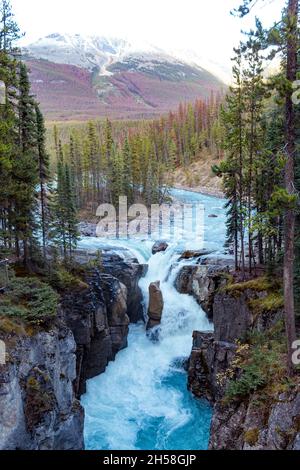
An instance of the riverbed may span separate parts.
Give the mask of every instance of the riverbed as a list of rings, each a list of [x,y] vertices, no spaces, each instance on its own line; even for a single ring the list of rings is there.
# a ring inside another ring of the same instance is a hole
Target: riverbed
[[[158,332],[158,341],[154,341],[146,335],[145,324],[131,325],[128,340],[128,347],[117,355],[115,362],[109,364],[105,373],[87,382],[87,391],[81,400],[85,410],[85,443],[88,450],[198,450],[207,449],[212,410],[209,404],[205,401],[195,399],[187,390],[187,374],[184,366],[192,348],[192,334],[194,330],[208,331],[213,329],[202,309],[191,296],[178,293],[174,286],[174,282],[182,265],[193,261],[179,261],[179,251],[186,249],[204,249],[222,254],[226,230],[225,221],[224,200],[218,198],[181,190],[174,190],[172,194],[177,200],[187,204],[204,206],[204,240],[199,240],[199,234],[171,241],[167,251],[152,256],[151,250],[154,240],[114,240],[109,243],[117,250],[119,246],[127,248],[143,263],[148,264],[148,272],[140,282],[146,310],[148,302],[148,287],[151,282],[160,281],[164,300],[164,308],[162,322]],[[86,248],[103,248],[103,241],[87,237],[81,240],[80,246]]]

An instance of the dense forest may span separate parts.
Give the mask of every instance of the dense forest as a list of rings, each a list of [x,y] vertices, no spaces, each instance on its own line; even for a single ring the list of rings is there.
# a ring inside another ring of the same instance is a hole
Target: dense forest
[[[50,176],[49,167],[49,158],[46,151],[46,133],[43,116],[35,99],[31,94],[30,87],[29,72],[20,57],[20,50],[14,45],[21,36],[18,26],[14,20],[14,16],[9,1],[3,0],[0,5],[0,80],[4,85],[4,94],[0,109],[0,169],[2,185],[0,195],[1,230],[0,231],[1,247],[9,252],[14,253],[17,259],[21,259],[27,268],[42,247],[44,259],[46,258],[46,245],[49,239],[62,245],[65,252],[73,246],[77,237],[75,213],[71,181],[68,166],[62,165],[59,169],[59,180],[63,187],[64,195],[62,199],[59,185],[53,192],[50,199],[48,185]],[[60,226],[62,219],[64,223]]]
[[[296,338],[295,319],[295,304],[299,316],[299,268],[300,264],[299,251],[300,238],[299,199],[299,176],[300,172],[299,149],[300,116],[297,96],[296,81],[299,76],[299,6],[297,0],[289,0],[287,7],[283,12],[281,20],[269,30],[264,30],[259,20],[256,21],[256,29],[248,33],[245,42],[235,49],[235,56],[233,60],[233,75],[234,81],[222,110],[222,119],[225,129],[225,147],[226,157],[222,163],[212,169],[224,179],[224,188],[227,199],[227,214],[228,242],[234,245],[236,269],[240,269],[244,280],[246,268],[251,273],[256,270],[257,264],[267,266],[270,276],[283,275],[285,317],[290,369],[292,369],[291,359],[292,345]],[[280,53],[281,66],[278,73],[266,79],[264,73],[267,63]],[[247,15],[254,3],[250,0],[246,0],[234,13],[241,16]]]
[[[212,96],[205,101],[199,100],[193,104],[181,104],[177,111],[153,121],[142,121],[129,127],[125,121],[121,126],[106,120],[106,122],[90,122],[81,129],[71,129],[68,136],[60,136],[59,128],[54,126],[54,152],[56,162],[65,161],[69,167],[75,191],[77,207],[89,209],[94,215],[99,202],[110,202],[117,205],[120,196],[127,196],[129,203],[143,202],[148,206],[166,201],[169,189],[172,185],[174,170],[179,167],[188,167],[205,149],[218,160],[223,154],[223,129],[220,116],[222,96]]]

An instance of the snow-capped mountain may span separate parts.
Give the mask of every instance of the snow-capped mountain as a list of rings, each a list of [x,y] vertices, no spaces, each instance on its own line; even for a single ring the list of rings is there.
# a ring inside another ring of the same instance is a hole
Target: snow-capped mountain
[[[89,36],[53,33],[29,45],[24,49],[24,53],[32,56],[38,59],[50,60],[56,63],[78,66],[93,71],[96,67],[100,69],[100,73],[107,74],[107,68],[115,62],[132,55],[144,53],[150,55],[163,55],[163,51],[156,47],[146,44],[141,44],[138,46],[134,46],[129,42],[123,39],[98,36]]]
[[[42,105],[44,111],[48,117],[63,118],[77,118],[77,108],[81,118],[108,114],[114,117],[145,117],[174,109],[181,101],[193,101],[197,98],[207,96],[213,91],[219,90],[222,84],[218,78],[200,66],[195,59],[184,60],[184,54],[165,51],[155,46],[143,43],[133,44],[123,39],[98,36],[88,36],[54,33],[38,40],[23,49],[23,54],[31,69],[33,88]]]

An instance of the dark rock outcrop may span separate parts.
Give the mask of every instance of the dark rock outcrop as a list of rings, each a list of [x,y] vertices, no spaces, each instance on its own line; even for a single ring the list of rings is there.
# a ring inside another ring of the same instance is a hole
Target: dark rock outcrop
[[[157,241],[153,246],[152,250],[152,254],[154,255],[160,252],[163,252],[167,250],[168,246],[169,246],[167,242],[163,241]]]
[[[219,341],[215,341],[214,333],[206,332],[194,332],[193,337],[193,347],[189,362],[188,377],[188,387],[194,395],[200,398],[205,398],[212,402],[222,397],[224,391],[218,381],[218,374],[225,372],[235,356],[236,345],[231,343]]]
[[[212,421],[209,448],[216,450],[224,449],[229,450],[252,450],[300,449],[300,393],[296,389],[283,393],[274,391],[274,397],[265,404],[256,391],[243,398],[232,400],[224,400],[227,382],[229,378],[226,373],[234,366],[238,347],[236,341],[244,336],[247,332],[255,330],[262,331],[275,323],[283,315],[281,311],[255,316],[249,307],[249,300],[264,295],[250,290],[246,290],[236,295],[223,291],[213,294],[213,318],[215,329],[214,333],[194,332],[193,348],[189,363],[188,378],[188,387],[197,397],[206,398],[214,404],[214,411]]]
[[[73,382],[76,378],[76,345],[71,331],[59,323],[48,332],[41,332],[31,336],[19,336],[12,334],[6,337],[1,336],[8,346],[9,360],[6,365],[0,366],[0,450],[78,450],[83,449],[83,430],[84,414],[80,404],[76,399],[73,388]]]
[[[206,313],[209,319],[212,319],[213,315],[213,301],[216,290],[227,282],[225,276],[223,275],[229,273],[229,266],[222,267],[217,265],[197,265],[191,265],[183,266],[179,273],[175,282],[176,289],[181,293],[192,295],[203,309]]]
[[[128,249],[120,247],[117,248],[117,253],[115,246],[101,251],[93,250],[86,251],[84,250],[77,250],[75,254],[77,263],[85,265],[92,262],[101,272],[111,275],[116,278],[127,287],[128,297],[127,312],[131,323],[136,323],[140,321],[144,321],[144,312],[142,302],[143,300],[141,291],[139,287],[139,281],[146,273],[147,269],[147,265],[140,264]],[[82,223],[83,226],[94,227],[94,224]]]
[[[197,251],[187,250],[182,253],[179,259],[180,260],[186,260],[199,258],[199,259],[203,256],[204,256],[208,255],[212,253],[212,251],[205,250],[201,250]]]
[[[233,342],[238,339],[243,339],[249,329],[253,324],[253,315],[248,305],[248,300],[249,298],[247,292],[246,292],[237,297],[224,293],[219,293],[214,296],[213,309],[213,320],[215,331],[215,340],[220,341],[224,340],[228,342]]]
[[[129,320],[127,313],[127,289],[122,283],[112,276],[102,273],[95,268],[86,275],[87,288],[78,293],[71,290],[63,295],[62,306],[66,323],[73,333],[77,347],[77,377],[75,388],[78,397],[85,392],[85,384],[87,380],[104,372],[109,362],[115,358],[116,353],[127,346],[127,340]]]
[[[82,236],[92,237],[96,237],[96,224],[88,222],[80,222],[78,226],[79,231]]]
[[[220,402],[216,402],[211,428],[211,434],[209,447],[213,450],[220,450],[224,449],[235,450],[300,450],[300,428],[299,424],[300,416],[300,392],[287,392],[274,397],[273,401],[266,404],[261,404],[259,397],[255,394],[251,395],[248,399],[238,402],[224,405]]]
[[[147,266],[138,263],[137,259],[129,260],[124,260],[116,254],[114,257],[110,256],[103,257],[103,263],[104,271],[115,277],[126,286],[128,295],[127,313],[131,323],[136,323],[144,320],[144,312],[142,302],[143,300],[142,293],[139,287],[139,280],[146,274]]]
[[[160,281],[149,284],[149,300],[148,315],[149,319],[147,325],[147,330],[151,329],[160,324],[162,316],[164,304],[163,299],[162,293],[160,287]]]
[[[11,333],[6,336],[1,332],[0,337],[8,346],[9,362],[0,366],[0,449],[11,450],[75,450],[84,448],[83,435],[84,412],[77,398],[85,391],[86,380],[94,377],[105,371],[108,362],[114,359],[118,351],[127,346],[129,318],[126,312],[131,313],[133,322],[143,318],[142,297],[137,283],[146,270],[135,259],[127,262],[117,255],[104,256],[103,266],[86,268],[84,281],[75,288],[70,288],[62,294],[57,317],[54,324],[45,331],[18,335]],[[86,253],[79,253],[77,262],[86,263]],[[98,259],[96,255],[91,255],[91,261]],[[107,274],[109,270],[117,276]],[[132,297],[128,302],[128,291]]]

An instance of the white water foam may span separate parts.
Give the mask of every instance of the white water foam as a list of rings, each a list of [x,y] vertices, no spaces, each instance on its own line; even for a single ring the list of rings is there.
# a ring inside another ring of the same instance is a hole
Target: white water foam
[[[173,283],[182,265],[188,264],[186,260],[179,262],[178,247],[174,242],[166,252],[153,255],[148,261],[148,272],[140,282],[140,287],[143,293],[146,308],[148,304],[150,282],[160,281],[164,300],[164,306],[162,322],[159,328],[159,342],[153,342],[147,337],[144,324],[131,325],[128,341],[128,348],[118,354],[115,362],[110,363],[105,373],[87,382],[87,392],[82,398],[82,403],[85,409],[85,441],[87,449],[131,450],[138,449],[168,449],[194,450],[207,448],[211,411],[209,406],[203,402],[198,403],[186,390],[186,375],[181,367],[177,365],[176,359],[189,357],[192,345],[192,331],[197,330],[205,331],[213,329],[206,316],[195,300],[190,296],[178,293]],[[211,237],[211,244],[221,247],[218,243],[219,234],[224,234],[225,229],[221,222],[213,220],[218,235]],[[149,250],[149,242],[145,248],[140,241],[134,248],[138,252],[140,261]],[[222,217],[222,202],[211,197],[210,202]]]

